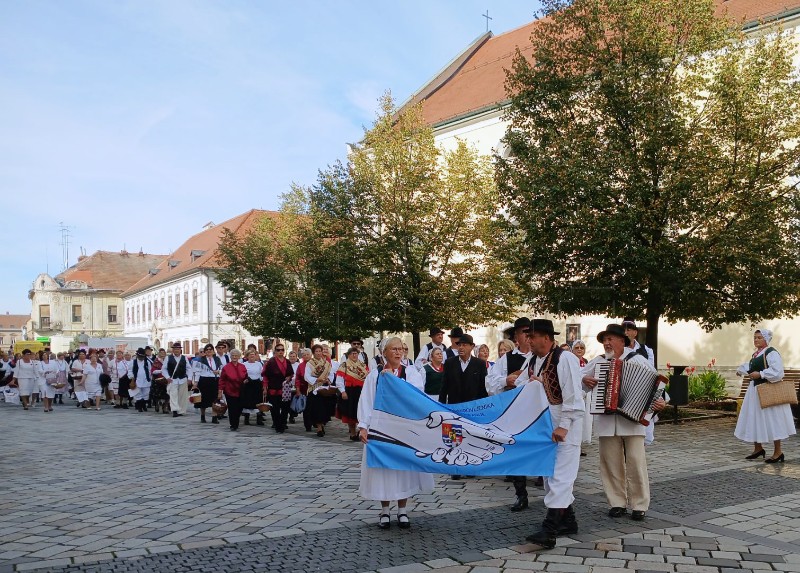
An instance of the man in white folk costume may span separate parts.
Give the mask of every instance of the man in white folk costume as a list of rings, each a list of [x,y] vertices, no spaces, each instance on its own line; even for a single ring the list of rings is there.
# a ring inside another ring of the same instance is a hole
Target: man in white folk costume
[[[152,362],[148,359],[144,348],[138,348],[131,369],[131,378],[135,383],[136,389],[130,391],[131,397],[134,401],[134,405],[137,412],[146,412],[151,385],[151,372]]]
[[[182,347],[181,343],[177,342],[172,345],[172,354],[168,356],[161,372],[167,383],[167,391],[170,398],[170,408],[174,417],[182,416],[186,413],[188,405],[188,381],[191,369],[187,356],[182,355]]]
[[[650,501],[649,478],[645,453],[645,426],[616,414],[598,414],[593,421],[595,435],[599,438],[600,473],[610,509],[608,515],[615,518],[625,515],[629,506],[632,510],[631,519],[638,521],[644,520]],[[657,371],[644,356],[630,348],[631,341],[626,334],[624,326],[617,324],[610,324],[597,335],[597,340],[603,344],[605,353],[591,360],[582,370],[582,381],[585,388],[592,389],[599,383],[595,373],[595,366],[604,361],[619,360],[636,363],[646,370]],[[654,404],[653,409],[657,412],[662,410],[667,402],[660,397]]]

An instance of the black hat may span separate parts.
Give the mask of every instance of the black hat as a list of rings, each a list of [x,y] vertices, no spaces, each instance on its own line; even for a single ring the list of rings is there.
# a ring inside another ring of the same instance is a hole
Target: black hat
[[[598,342],[603,343],[603,338],[608,334],[622,337],[625,341],[625,346],[630,346],[630,341],[629,337],[625,333],[625,329],[623,325],[617,324],[608,324],[605,330],[597,334],[597,338]]]
[[[533,319],[528,327],[527,332],[538,332],[548,334],[554,336],[561,333],[554,330],[554,326],[552,321],[548,319]]]
[[[24,349],[21,354],[23,355],[27,355],[32,353],[33,352],[29,349]]]
[[[145,350],[142,348],[138,348],[136,351],[136,356],[138,357],[142,357],[146,356]]]
[[[438,334],[443,334],[444,332],[443,330],[437,327],[434,327],[429,330],[429,337],[432,337]]]
[[[527,317],[521,317],[516,319],[513,326],[506,328],[503,332],[509,336],[513,336],[517,328],[521,328],[526,329],[531,326],[531,320]]]
[[[462,334],[459,338],[458,344],[466,343],[474,346],[474,341],[472,336],[468,334]]]
[[[349,338],[349,343],[350,341],[351,345],[356,342],[359,343],[363,344],[363,340],[360,338],[356,336]]]
[[[172,344],[171,348],[178,348],[182,349],[183,347],[183,346],[180,342],[176,342]]]
[[[209,350],[209,349],[213,350],[214,348],[214,346],[212,344],[208,343],[203,347],[203,351]]]
[[[144,350],[146,351],[149,350],[153,351],[154,350],[151,346],[147,345],[149,346],[146,346]]]
[[[455,327],[453,328],[452,328],[448,336],[451,338],[459,338],[465,335],[461,327]]]
[[[631,328],[637,331],[637,333],[639,329],[635,322],[633,318],[627,317],[625,317],[622,322],[623,329],[624,328]]]

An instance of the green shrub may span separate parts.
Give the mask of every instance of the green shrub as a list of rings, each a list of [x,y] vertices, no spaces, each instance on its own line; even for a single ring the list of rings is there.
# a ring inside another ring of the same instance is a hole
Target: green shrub
[[[689,398],[690,401],[712,400],[720,400],[727,397],[726,386],[726,380],[720,373],[714,370],[705,370],[705,371],[691,375],[688,382]]]

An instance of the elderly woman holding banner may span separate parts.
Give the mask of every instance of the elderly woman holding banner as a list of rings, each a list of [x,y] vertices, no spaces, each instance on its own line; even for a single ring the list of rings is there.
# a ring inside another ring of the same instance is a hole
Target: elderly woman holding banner
[[[739,367],[736,373],[740,376],[746,376],[751,380],[747,389],[734,434],[740,440],[754,443],[754,451],[744,459],[755,459],[766,456],[762,443],[772,441],[774,448],[772,457],[764,459],[766,463],[784,462],[785,457],[781,448],[781,441],[796,432],[790,404],[783,404],[762,408],[756,387],[763,383],[778,383],[784,378],[784,368],[781,356],[776,349],[769,345],[773,335],[772,330],[760,329],[754,332],[755,351],[750,360]]]
[[[362,457],[360,488],[360,494],[364,499],[381,501],[381,512],[379,518],[379,528],[388,529],[391,524],[389,509],[391,501],[398,501],[397,519],[399,527],[405,529],[411,528],[406,509],[408,498],[414,494],[431,492],[435,484],[432,475],[418,472],[368,467],[366,463],[366,447]],[[404,354],[401,338],[389,338],[383,349],[385,365],[382,372],[375,368],[367,375],[359,402],[357,414],[360,440],[366,445],[368,438],[368,432],[372,416],[379,377],[380,373],[390,373],[404,380],[420,390],[424,389],[424,378],[416,368],[403,366],[402,361]],[[392,383],[387,380],[380,383]]]

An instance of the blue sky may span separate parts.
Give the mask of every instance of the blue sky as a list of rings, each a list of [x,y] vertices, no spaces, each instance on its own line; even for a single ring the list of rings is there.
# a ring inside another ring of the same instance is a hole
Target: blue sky
[[[0,2],[0,185],[5,243],[1,257],[0,312],[30,313],[27,292],[36,275],[48,269],[53,276],[61,271],[60,221],[72,227],[70,263],[74,264],[81,246],[90,254],[97,250],[122,250],[167,254],[210,220],[218,223],[251,208],[277,209],[280,195],[294,182],[310,186],[321,169],[345,156],[346,142],[357,141],[375,118],[377,98],[387,89],[401,103],[486,29],[482,14],[488,9],[495,35],[532,21],[539,2],[510,0],[298,1],[293,2],[173,0]]]

